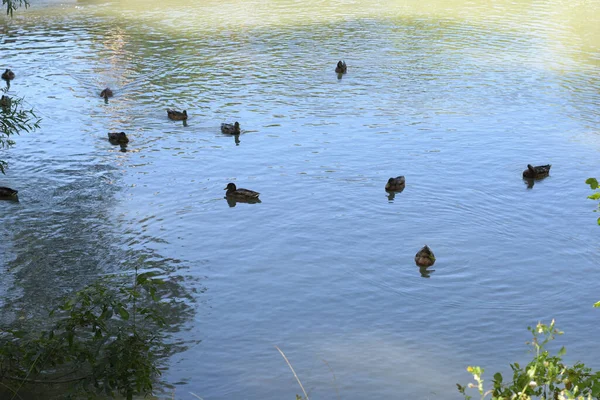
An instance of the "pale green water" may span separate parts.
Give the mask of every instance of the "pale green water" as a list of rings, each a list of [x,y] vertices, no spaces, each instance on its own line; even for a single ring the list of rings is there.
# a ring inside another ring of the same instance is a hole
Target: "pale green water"
[[[190,342],[187,350],[174,356],[162,378],[175,386],[176,399],[191,399],[190,391],[206,399],[292,399],[300,390],[274,344],[284,350],[314,400],[380,398],[459,399],[454,383],[467,381],[466,365],[481,364],[491,373],[525,357],[526,326],[556,317],[570,355],[599,369],[598,312],[590,307],[599,298],[598,228],[585,178],[600,175],[599,2],[555,2],[355,1],[157,2],[91,2],[41,4],[0,23],[2,68],[12,68],[17,75],[10,93],[21,95],[44,117],[41,130],[17,138],[18,146],[0,154],[12,167],[0,184],[19,189],[21,203],[0,202],[2,279],[1,292],[8,319],[27,312],[43,315],[43,304],[106,273],[131,270],[142,254],[149,257],[142,267],[163,269],[194,297],[194,318],[174,318],[179,337]],[[262,204],[228,206],[222,189],[228,181],[261,192]],[[424,242],[432,247],[438,259],[429,280],[422,278],[412,259]],[[551,176],[528,190],[520,176],[527,163],[553,164]],[[390,201],[383,189],[389,176],[406,175],[407,189]],[[106,131],[124,130],[132,140],[124,154],[107,142]],[[240,121],[244,131],[239,144],[219,132],[220,122]],[[165,107],[186,108],[190,116],[187,128],[166,118]],[[348,74],[338,81],[333,70],[339,58],[348,62]],[[97,95],[106,84],[116,91],[107,105]]]

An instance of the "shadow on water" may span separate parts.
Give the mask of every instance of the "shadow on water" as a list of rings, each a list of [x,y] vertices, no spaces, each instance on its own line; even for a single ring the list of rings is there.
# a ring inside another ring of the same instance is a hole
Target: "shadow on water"
[[[182,260],[162,257],[154,250],[136,245],[142,234],[134,229],[123,232],[115,213],[119,206],[115,196],[120,190],[114,182],[119,180],[119,171],[114,167],[103,165],[83,165],[80,169],[53,170],[54,179],[41,179],[29,190],[21,190],[22,197],[18,207],[3,207],[3,222],[0,226],[2,238],[2,271],[0,326],[3,331],[15,330],[23,332],[28,337],[34,337],[55,323],[49,312],[64,302],[65,295],[69,297],[93,283],[100,282],[111,290],[134,286],[137,275],[147,272],[160,276],[163,283],[154,295],[161,301],[144,304],[140,299],[139,310],[143,307],[154,308],[166,323],[154,334],[164,351],[156,362],[165,369],[168,357],[187,348],[190,343],[199,343],[196,339],[181,341],[177,334],[194,315],[195,296],[206,289],[200,288],[191,293],[189,278],[181,274],[187,267]],[[34,388],[24,387],[18,391],[19,397],[34,399],[64,398],[64,394],[72,389],[69,383],[51,386],[36,384]],[[43,382],[44,375],[34,372],[29,378]],[[4,387],[0,391],[0,397],[9,396]]]

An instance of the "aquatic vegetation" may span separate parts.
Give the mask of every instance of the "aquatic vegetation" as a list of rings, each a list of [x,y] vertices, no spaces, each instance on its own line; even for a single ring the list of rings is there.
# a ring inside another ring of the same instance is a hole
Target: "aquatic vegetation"
[[[160,374],[157,361],[167,353],[168,347],[165,343],[165,322],[160,291],[164,281],[158,277],[159,272],[135,273],[134,283],[130,286],[123,286],[112,280],[102,280],[88,286],[63,300],[62,304],[50,313],[55,322],[49,329],[45,329],[40,333],[9,329],[0,330],[0,386],[19,398],[19,391],[28,389],[28,385],[52,387],[56,385],[63,386],[64,392],[74,392],[77,399],[84,393],[102,393],[102,397],[121,396],[131,400],[134,396],[151,394],[155,380]]]
[[[596,178],[589,178],[586,180],[586,184],[589,184],[591,189],[596,191],[596,192],[588,196],[588,199],[596,200],[600,200],[600,190],[598,190],[600,186]],[[600,202],[597,209],[593,211],[596,212],[600,211]],[[597,221],[600,226],[600,216]]]

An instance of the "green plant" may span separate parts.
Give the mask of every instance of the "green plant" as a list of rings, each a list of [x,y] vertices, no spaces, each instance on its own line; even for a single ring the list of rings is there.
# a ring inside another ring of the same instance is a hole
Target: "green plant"
[[[589,178],[586,180],[586,184],[589,184],[592,190],[596,190],[597,191],[587,197],[589,198],[588,199],[596,200],[600,200],[600,190],[598,190],[600,186],[596,178]],[[594,210],[594,212],[596,212],[600,211],[600,202],[598,205],[598,209]],[[597,221],[600,226],[600,216]]]
[[[27,110],[22,108],[23,99],[19,98],[10,98],[4,95],[2,106],[0,110],[0,149],[4,148],[8,148],[14,145],[14,141],[9,138],[13,135],[18,134],[23,131],[29,132],[39,128],[39,120],[32,109]],[[7,163],[0,159],[0,172],[4,174],[7,167]],[[6,88],[1,91],[6,92]]]
[[[114,397],[118,395],[130,399],[137,395],[152,394],[153,381],[161,374],[156,364],[166,347],[161,329],[165,324],[160,307],[161,299],[157,293],[159,286],[164,283],[154,271],[135,275],[134,285],[114,288],[114,281],[99,281],[64,299],[63,303],[50,314],[56,319],[52,327],[37,334],[31,334],[18,330],[0,330],[0,385],[10,390],[15,398],[23,386],[65,385],[65,392],[74,392],[74,397],[79,398],[78,391],[86,392],[86,397]]]
[[[18,7],[22,5],[26,7],[26,8],[30,6],[29,2],[26,0],[2,0],[2,5],[7,7],[7,15],[11,15],[12,18],[13,11],[17,9]]]
[[[491,395],[491,400],[514,399],[523,400],[536,398],[564,400],[569,399],[588,400],[600,398],[600,371],[594,372],[582,363],[578,362],[572,366],[568,366],[563,363],[562,356],[567,352],[563,346],[556,355],[551,355],[544,347],[558,335],[563,334],[555,328],[554,319],[548,326],[539,322],[535,328],[528,327],[534,338],[529,344],[534,355],[533,359],[523,368],[517,362],[510,365],[513,372],[512,381],[504,382],[503,374],[497,373],[493,377],[491,389],[485,390],[483,377],[484,369],[476,366],[470,366],[466,369],[473,375],[475,382],[464,386],[457,384],[459,392],[468,400],[473,398],[465,392],[469,388],[476,388],[482,400]]]

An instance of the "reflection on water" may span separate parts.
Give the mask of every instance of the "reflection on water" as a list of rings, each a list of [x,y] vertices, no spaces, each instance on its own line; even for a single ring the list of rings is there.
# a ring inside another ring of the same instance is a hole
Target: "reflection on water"
[[[296,370],[307,376],[323,354],[343,386],[342,398],[421,398],[431,390],[430,370],[441,376],[436,394],[453,392],[455,382],[464,381],[464,367],[474,360],[491,368],[505,366],[521,354],[521,343],[513,339],[536,320],[555,317],[566,335],[570,352],[577,353],[595,338],[589,299],[596,295],[597,243],[583,181],[599,169],[600,83],[597,78],[598,39],[585,16],[599,11],[595,5],[570,5],[567,13],[545,2],[461,2],[434,0],[416,3],[393,1],[375,7],[369,2],[222,1],[107,4],[97,0],[26,10],[0,24],[4,64],[18,73],[8,94],[22,96],[43,118],[41,131],[17,137],[17,146],[1,155],[12,167],[0,183],[20,190],[21,203],[2,202],[1,253],[6,278],[0,286],[4,320],[43,315],[44,305],[102,275],[130,271],[142,255],[141,269],[158,268],[176,282],[175,289],[194,298],[181,302],[198,313],[173,320],[176,339],[203,339],[203,343],[174,356],[164,379],[188,384],[177,393],[193,392],[205,398],[289,398],[294,384],[272,344],[284,346]],[[260,188],[270,201],[257,206],[223,204],[223,185],[236,179]],[[529,191],[521,185],[522,166],[531,158],[553,163],[553,176]],[[366,350],[364,343],[382,343],[429,362],[408,371],[385,352]],[[426,242],[444,259],[444,267],[415,273],[414,250]],[[383,202],[381,190],[395,170],[404,173],[412,184],[396,201],[394,192]],[[242,140],[218,133],[221,121],[236,121],[253,131]],[[321,398],[335,398],[327,373],[310,379]],[[105,140],[109,131],[126,131],[131,141],[124,153]],[[191,114],[186,129],[165,116],[165,108],[174,106]],[[343,58],[352,69],[339,81],[332,67]],[[108,86],[115,94],[106,105],[97,93]],[[332,341],[343,351],[334,352],[324,344]],[[600,359],[588,350],[581,358]],[[211,290],[201,295],[204,279]]]

